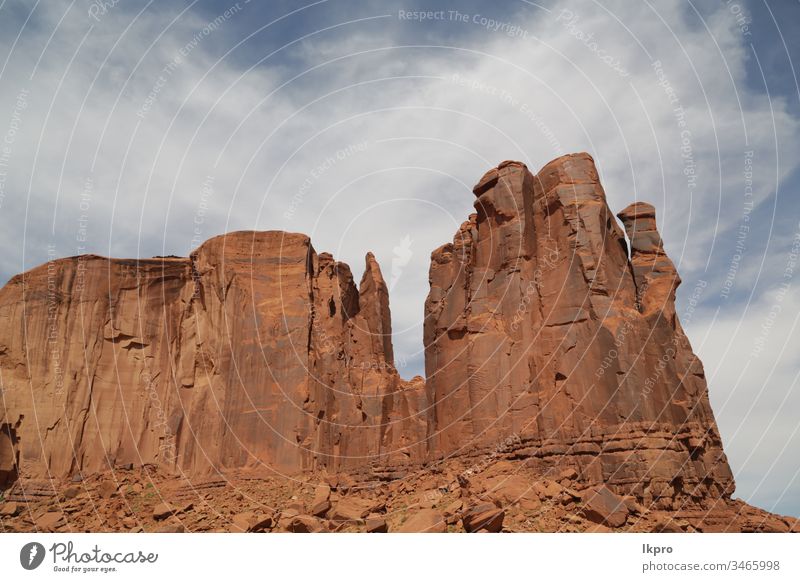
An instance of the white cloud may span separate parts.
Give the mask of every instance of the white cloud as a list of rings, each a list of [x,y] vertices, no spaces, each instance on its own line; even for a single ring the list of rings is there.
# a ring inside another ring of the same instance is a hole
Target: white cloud
[[[689,326],[695,350],[704,363],[709,385],[713,387],[711,399],[728,457],[737,479],[737,495],[761,507],[796,514],[800,508],[800,478],[796,452],[800,446],[800,428],[796,421],[796,411],[800,405],[800,381],[794,347],[800,343],[800,296],[790,288],[787,292],[775,287],[750,304],[723,312],[716,318],[698,319]]]

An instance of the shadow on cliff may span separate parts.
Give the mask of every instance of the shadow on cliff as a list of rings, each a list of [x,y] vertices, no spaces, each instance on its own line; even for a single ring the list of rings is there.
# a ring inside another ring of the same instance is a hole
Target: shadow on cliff
[[[19,453],[17,447],[18,437],[17,439],[16,427],[8,423],[0,424],[0,491],[7,489],[18,479],[18,469]]]

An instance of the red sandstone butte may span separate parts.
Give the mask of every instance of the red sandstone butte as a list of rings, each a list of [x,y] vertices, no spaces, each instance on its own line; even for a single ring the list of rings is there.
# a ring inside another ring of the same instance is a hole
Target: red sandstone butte
[[[439,455],[459,454],[475,447],[490,447],[512,436],[520,440],[520,455],[544,472],[568,465],[576,466],[585,480],[614,486],[616,490],[667,505],[674,497],[731,495],[734,484],[709,402],[703,369],[675,316],[674,299],[679,279],[656,231],[653,206],[638,203],[620,213],[633,245],[630,259],[623,233],[610,210],[592,158],[586,153],[558,157],[534,176],[520,162],[504,162],[486,174],[475,188],[475,213],[460,228],[452,242],[432,252],[430,275],[431,290],[425,305],[425,337],[427,390],[434,407],[430,447]]]
[[[376,260],[369,254],[360,292],[348,267],[325,253],[317,254],[305,235],[279,232],[237,232],[211,239],[185,259],[118,260],[89,255],[58,260],[15,277],[0,291],[0,353],[6,402],[0,419],[6,435],[13,431],[20,467],[27,474],[61,476],[98,471],[116,465],[155,463],[188,474],[263,465],[292,474],[326,467],[335,472],[381,458],[386,419],[393,411],[384,407],[385,400],[403,405],[391,356],[391,329],[387,291]],[[0,457],[6,467],[12,450],[7,437],[0,437]]]
[[[394,367],[388,288],[375,257],[369,252],[358,287],[348,266],[314,250],[307,235],[282,232],[236,232],[210,239],[186,258],[111,259],[90,255],[56,260],[12,278],[0,292],[0,375],[4,405],[0,411],[0,489],[11,491],[2,514],[15,532],[36,529],[17,505],[56,494],[74,512],[52,528],[103,528],[165,527],[150,514],[133,518],[121,507],[105,521],[81,512],[82,496],[96,494],[110,507],[143,492],[143,483],[161,482],[171,507],[189,507],[179,484],[188,478],[192,495],[236,482],[253,498],[267,492],[272,504],[260,519],[266,530],[315,531],[365,527],[377,531],[577,531],[609,527],[641,531],[796,531],[797,523],[730,500],[735,486],[709,402],[704,372],[678,320],[674,303],[680,278],[664,250],[652,206],[638,201],[618,213],[631,246],[607,203],[592,157],[582,153],[559,157],[534,175],[521,162],[507,161],[486,173],[474,188],[475,209],[450,242],[433,251],[424,317],[425,377],[402,381]],[[191,531],[254,529],[200,512],[210,498],[235,517],[244,497],[207,493],[184,512]],[[313,485],[305,502],[301,491],[289,496],[296,481]],[[236,480],[260,470],[267,471],[261,482]],[[111,496],[102,486],[115,470]],[[116,493],[120,469],[127,485]]]

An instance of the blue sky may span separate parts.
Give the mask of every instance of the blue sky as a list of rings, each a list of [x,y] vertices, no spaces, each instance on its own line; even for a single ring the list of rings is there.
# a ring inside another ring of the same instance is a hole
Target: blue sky
[[[329,251],[361,273],[365,251],[372,250],[393,282],[392,300],[395,347],[404,377],[422,372],[421,320],[430,250],[449,240],[473,208],[470,189],[484,171],[503,159],[521,159],[534,171],[559,154],[587,150],[596,158],[613,211],[639,199],[656,204],[664,242],[684,277],[677,307],[710,379],[711,397],[742,498],[782,513],[800,514],[800,432],[795,411],[800,407],[797,317],[800,313],[797,276],[791,262],[800,227],[797,191],[800,184],[800,94],[795,67],[800,48],[800,2],[781,2],[489,2],[134,2],[0,0],[0,138],[11,136],[0,185],[0,281],[46,260],[49,247],[57,257],[87,252],[116,256],[186,255],[199,241],[229,230],[280,229],[310,233],[318,251]],[[443,15],[423,22],[407,15],[421,9]],[[689,301],[700,283],[698,310],[690,313]]]

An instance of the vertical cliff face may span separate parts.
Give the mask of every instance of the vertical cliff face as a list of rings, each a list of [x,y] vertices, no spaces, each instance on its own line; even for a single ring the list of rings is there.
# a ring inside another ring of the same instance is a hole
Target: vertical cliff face
[[[360,293],[348,267],[325,253],[316,254],[307,236],[278,232],[239,232],[211,239],[186,259],[116,260],[87,256],[55,261],[14,278],[0,293],[0,315],[5,323],[0,345],[4,405],[1,414],[0,455],[4,473],[17,453],[27,474],[60,476],[102,470],[112,465],[153,463],[191,474],[263,465],[288,473],[325,467],[335,471],[381,458],[383,435],[399,380],[392,363],[390,318],[386,289],[376,260],[369,254]]]
[[[620,490],[666,506],[677,496],[725,495],[733,492],[733,483],[708,400],[703,370],[675,316],[674,293],[680,281],[660,242],[652,206],[637,203],[620,214],[631,241],[630,259],[624,236],[606,202],[594,163],[588,154],[574,154],[554,160],[534,176],[519,162],[505,162],[487,173],[474,188],[476,213],[460,227],[453,241],[432,253],[425,326],[427,392],[433,405],[432,448],[443,456],[514,439],[518,455],[543,471],[568,464],[576,467],[584,479],[611,484]]]

